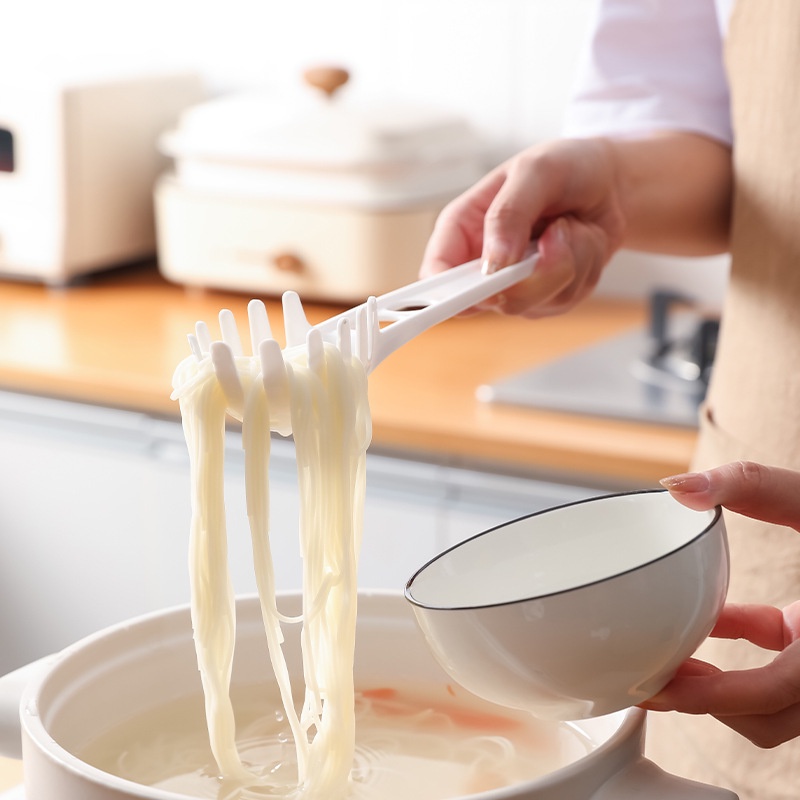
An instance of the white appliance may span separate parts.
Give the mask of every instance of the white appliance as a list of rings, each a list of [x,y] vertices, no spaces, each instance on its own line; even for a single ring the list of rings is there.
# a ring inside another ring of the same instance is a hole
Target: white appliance
[[[0,275],[61,285],[80,275],[155,254],[155,239],[152,194],[155,179],[164,167],[156,145],[159,133],[174,121],[180,111],[204,96],[200,79],[194,74],[153,74],[110,77],[55,75],[49,68],[35,75],[25,71],[0,77]]]
[[[465,121],[449,113],[404,102],[353,101],[344,86],[348,77],[346,70],[329,68],[306,72],[307,88],[288,95],[252,92],[220,98],[188,110],[162,140],[163,150],[175,158],[175,170],[160,180],[156,192],[159,262],[163,274],[174,282],[261,294],[277,294],[294,289],[305,299],[351,302],[387,292],[416,279],[425,245],[441,208],[483,174],[484,145]]]

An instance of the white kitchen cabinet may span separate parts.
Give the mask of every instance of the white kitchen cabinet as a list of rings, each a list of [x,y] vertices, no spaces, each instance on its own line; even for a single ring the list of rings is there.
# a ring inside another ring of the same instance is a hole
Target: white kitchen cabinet
[[[437,479],[437,467],[369,454],[368,459],[368,481],[360,571],[361,585],[372,588],[402,587],[421,559],[434,554],[443,545],[438,518],[445,499],[445,489]],[[182,432],[177,422],[151,420],[149,431],[154,462],[151,468],[148,492],[156,499],[158,513],[151,523],[154,527],[180,532],[170,543],[178,541],[179,552],[170,552],[166,562],[185,571],[189,514],[189,464]],[[299,510],[294,449],[290,440],[273,438],[270,465],[271,539],[278,588],[297,589],[302,581],[297,530]],[[226,450],[226,504],[232,578],[237,593],[255,592],[256,588],[251,566],[250,543],[244,500],[244,467],[239,434],[231,430]]]
[[[569,484],[465,468],[450,468],[445,478],[447,490],[447,513],[444,520],[443,536],[447,547],[475,534],[538,511],[611,491],[609,487]]]
[[[179,421],[153,418],[145,414],[0,391],[0,674],[119,620],[188,600],[187,546],[190,514],[188,457]],[[414,570],[440,550],[469,535],[546,506],[597,492],[589,488],[569,486],[372,453],[368,457],[365,526],[359,581],[362,587],[401,589]],[[297,538],[297,496],[293,444],[277,437],[271,461],[272,543],[279,589],[297,588],[301,582]],[[255,591],[244,499],[243,457],[237,432],[230,431],[226,451],[226,499],[232,580],[237,594]]]

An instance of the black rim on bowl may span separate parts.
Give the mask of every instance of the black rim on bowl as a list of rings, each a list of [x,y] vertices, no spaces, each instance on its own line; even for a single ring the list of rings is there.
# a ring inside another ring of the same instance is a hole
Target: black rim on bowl
[[[414,582],[432,565],[446,557],[451,553],[483,537],[526,520],[547,515],[563,509],[583,505],[614,499],[642,495],[666,495],[668,490],[655,488],[620,492],[590,497],[546,508],[489,528],[457,543],[439,553],[416,570],[406,584],[404,594],[407,600],[413,605],[421,609],[446,611],[471,610],[486,608],[494,608],[528,602],[532,600],[566,594],[609,581],[665,559],[690,546],[705,535],[717,525],[722,514],[721,506],[715,506],[712,519],[692,538],[652,559],[595,580],[591,580],[564,589],[507,600],[466,605],[438,605],[418,599],[413,594]]]

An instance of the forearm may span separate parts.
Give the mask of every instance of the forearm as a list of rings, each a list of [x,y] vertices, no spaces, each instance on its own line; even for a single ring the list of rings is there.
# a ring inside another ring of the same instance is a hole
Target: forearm
[[[624,246],[632,249],[680,255],[708,255],[725,251],[728,245],[732,188],[732,168],[730,147],[701,135],[674,132],[635,138],[605,140],[611,151],[619,200],[625,222]]]

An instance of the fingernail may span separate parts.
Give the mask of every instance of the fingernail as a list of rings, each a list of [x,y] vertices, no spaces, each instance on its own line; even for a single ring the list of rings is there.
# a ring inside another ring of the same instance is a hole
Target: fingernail
[[[507,243],[500,239],[493,238],[484,240],[482,270],[483,274],[488,275],[493,274],[510,263],[510,249]]]
[[[556,258],[560,257],[565,249],[569,247],[569,227],[567,222],[562,216],[548,226],[540,240],[541,244],[547,253],[553,252]]]
[[[639,707],[649,711],[662,712],[675,710],[672,704],[661,702],[656,698],[652,698],[639,704]]]
[[[660,480],[660,484],[668,490],[683,493],[696,493],[707,491],[710,487],[710,480],[707,472],[690,472],[664,478]]]

